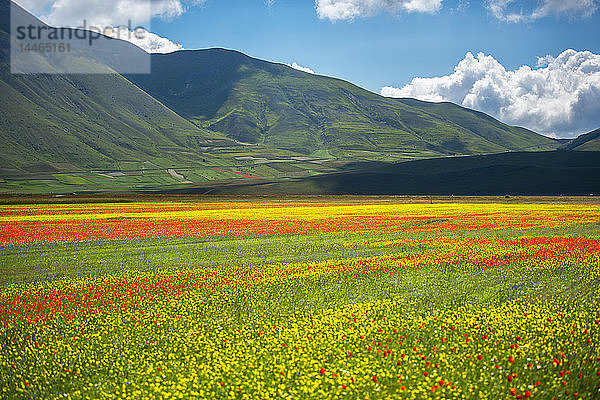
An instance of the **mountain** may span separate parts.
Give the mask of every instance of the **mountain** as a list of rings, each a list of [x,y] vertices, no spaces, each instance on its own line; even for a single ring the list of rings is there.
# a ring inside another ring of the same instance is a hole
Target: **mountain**
[[[484,113],[459,106],[453,103],[446,102],[438,103],[427,102],[414,99],[399,99],[405,104],[425,110],[436,114],[454,123],[471,131],[492,142],[500,145],[509,150],[527,150],[538,151],[542,149],[547,149],[556,148],[557,144],[555,140],[548,141],[547,137],[536,134],[532,136],[532,131],[524,128],[510,126],[503,123]]]
[[[306,154],[326,150],[334,157],[358,157],[370,154],[386,155],[391,159],[456,154],[481,154],[525,149],[544,150],[558,147],[556,141],[522,128],[510,127],[488,116],[448,103],[427,103],[414,100],[386,98],[341,80],[295,70],[288,66],[255,59],[236,51],[221,49],[208,49],[152,55],[152,74],[127,75],[128,79],[180,115],[200,126],[223,134],[233,139]]]
[[[67,164],[86,169],[114,168],[119,161],[130,160],[144,160],[164,156],[167,151],[184,151],[197,148],[212,139],[219,139],[229,142],[222,135],[199,128],[160,103],[117,73],[77,74],[11,74],[9,62],[9,13],[4,11],[10,7],[8,0],[1,0],[0,5],[2,12],[0,19],[0,139],[2,143],[0,163],[4,169],[30,169],[56,171],[56,164]],[[93,71],[100,62],[90,56],[76,54],[77,61],[83,70]],[[142,50],[126,42],[114,40],[110,42],[113,48],[125,48],[118,51],[134,53]],[[19,12],[24,26],[41,23],[14,4],[13,12]],[[32,61],[45,62],[53,58],[40,56]]]
[[[600,151],[600,129],[582,135],[570,141],[560,148],[566,150],[589,151]]]
[[[453,157],[412,161],[358,170],[276,182],[267,182],[241,185],[217,186],[208,184],[201,187],[179,190],[174,193],[246,194],[255,195],[312,194],[325,195],[507,195],[600,195],[600,152],[550,151],[552,152],[514,152],[489,155]]]
[[[52,72],[44,74],[11,74],[9,48],[9,7],[13,6],[23,25],[45,25],[9,0],[0,0],[0,143],[0,192],[37,193],[121,190],[182,189],[215,183],[219,186],[233,181],[266,182],[304,178],[402,161],[457,155],[472,155],[526,150],[531,151],[556,149],[561,143],[525,129],[508,126],[486,115],[449,103],[428,103],[415,100],[386,98],[339,79],[305,73],[285,65],[259,60],[235,51],[220,49],[185,51],[151,56],[151,74],[118,74],[122,67],[132,66],[124,55],[149,56],[128,42],[104,38],[95,54],[80,46],[64,57],[33,52],[19,67]],[[104,73],[84,74],[80,73],[58,74],[65,67]]]

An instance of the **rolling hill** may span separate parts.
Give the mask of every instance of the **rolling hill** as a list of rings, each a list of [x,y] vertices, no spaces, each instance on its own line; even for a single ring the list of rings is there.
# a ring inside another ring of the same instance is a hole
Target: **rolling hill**
[[[68,75],[62,74],[11,74],[9,62],[9,14],[3,12],[0,18],[0,106],[2,112],[0,120],[0,139],[3,145],[0,161],[4,169],[31,169],[52,171],[56,169],[52,164],[70,164],[80,168],[113,168],[119,160],[145,160],[163,156],[167,150],[184,150],[196,148],[211,139],[225,139],[222,135],[199,128],[170,110],[117,73]],[[90,63],[90,69],[96,61],[88,57],[78,57],[81,64]],[[137,47],[121,41],[115,41],[116,45],[132,47],[130,51],[139,51]],[[8,1],[2,0],[2,10],[8,8]],[[32,17],[28,17],[35,23],[40,23]]]
[[[127,78],[180,115],[202,127],[219,132],[233,139],[308,154],[320,150],[327,150],[332,156],[349,158],[370,155],[387,155],[388,159],[409,158],[413,155],[430,157],[453,154],[479,154],[528,149],[545,150],[557,148],[556,141],[522,128],[510,127],[488,116],[448,103],[435,104],[406,99],[402,100],[386,98],[338,79],[301,72],[284,65],[252,58],[236,51],[221,49],[208,49],[152,55],[152,74],[127,75]]]
[[[590,151],[600,151],[600,129],[581,135],[565,144],[561,148],[565,150]]]

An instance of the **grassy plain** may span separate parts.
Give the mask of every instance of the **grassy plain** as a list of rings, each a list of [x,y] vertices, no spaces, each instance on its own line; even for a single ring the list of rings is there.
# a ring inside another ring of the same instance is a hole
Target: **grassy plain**
[[[360,399],[409,398],[595,398],[600,387],[600,296],[600,206],[595,199],[386,197],[209,198],[201,202],[191,197],[141,199],[124,197],[108,199],[92,197],[87,199],[32,197],[30,202],[55,202],[51,204],[16,204],[23,199],[5,198],[0,210],[0,375],[2,398],[327,398]]]

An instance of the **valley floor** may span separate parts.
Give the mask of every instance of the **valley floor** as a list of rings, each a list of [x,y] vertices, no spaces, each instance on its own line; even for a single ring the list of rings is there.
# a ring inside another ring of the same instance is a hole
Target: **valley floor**
[[[0,197],[0,362],[1,397],[10,398],[305,398],[376,399],[399,398],[594,398],[600,394],[600,204],[596,197],[347,197],[223,197],[103,195]]]

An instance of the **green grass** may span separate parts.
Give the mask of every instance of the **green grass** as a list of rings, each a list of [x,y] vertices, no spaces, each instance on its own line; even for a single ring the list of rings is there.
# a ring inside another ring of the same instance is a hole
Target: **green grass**
[[[53,176],[60,182],[69,185],[85,185],[89,183],[87,180],[79,176],[64,174],[54,174]]]
[[[342,232],[322,234],[298,234],[228,237],[212,237],[201,239],[150,239],[128,240],[102,240],[75,242],[59,242],[5,245],[0,246],[0,262],[4,267],[0,273],[0,286],[11,284],[63,278],[90,277],[130,270],[157,270],[177,268],[219,267],[314,261],[361,256],[368,257],[393,253],[419,251],[412,248],[379,248],[367,247],[358,249],[350,249],[343,244],[354,241],[367,241],[392,240],[402,238],[418,238],[423,235],[419,233],[363,233]],[[524,237],[563,235],[592,236],[597,234],[598,226],[589,225],[571,228],[536,229],[519,233]],[[511,238],[515,233],[510,230],[497,230],[492,233],[485,231],[474,231],[427,233],[428,237],[482,237]]]

